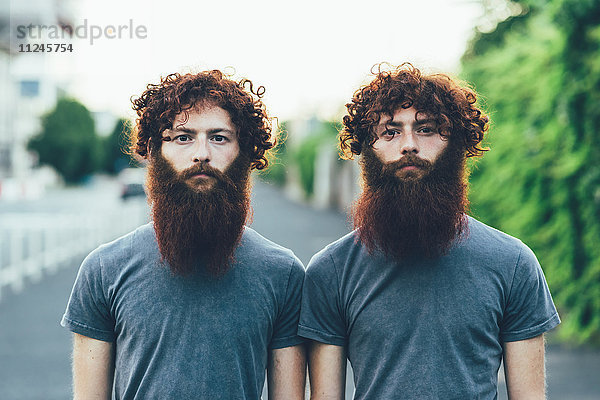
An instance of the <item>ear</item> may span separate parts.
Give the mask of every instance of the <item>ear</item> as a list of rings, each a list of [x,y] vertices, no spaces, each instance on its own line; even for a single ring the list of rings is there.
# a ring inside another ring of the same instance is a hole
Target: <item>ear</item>
[[[146,158],[148,159],[152,157],[153,156],[152,152],[151,139],[148,139],[146,147]]]
[[[362,150],[362,145],[357,140],[353,140],[350,144],[350,149],[353,155],[360,155]]]

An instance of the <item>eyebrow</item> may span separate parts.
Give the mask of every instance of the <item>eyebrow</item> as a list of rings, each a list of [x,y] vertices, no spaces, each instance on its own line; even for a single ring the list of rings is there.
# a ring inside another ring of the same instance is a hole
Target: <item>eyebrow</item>
[[[437,122],[432,118],[425,118],[427,119],[417,120],[415,121],[415,125],[422,125],[431,124],[431,123],[435,124]],[[393,121],[393,120],[383,124],[379,124],[383,126],[399,127],[403,127],[404,123],[397,121]]]
[[[192,129],[179,126],[179,127],[168,129],[165,131],[174,132],[179,132],[191,134],[196,134],[199,132],[196,130]],[[235,132],[229,129],[225,128],[215,128],[207,130],[207,134],[226,133],[233,134],[234,136]]]

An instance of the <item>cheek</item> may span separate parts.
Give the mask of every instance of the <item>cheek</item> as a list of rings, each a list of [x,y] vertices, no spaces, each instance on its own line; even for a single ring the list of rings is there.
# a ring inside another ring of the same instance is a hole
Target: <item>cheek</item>
[[[232,161],[236,159],[240,152],[239,144],[237,141],[233,143],[229,151],[229,155],[228,157],[231,163]]]
[[[448,140],[443,140],[437,139],[433,142],[432,142],[429,148],[431,149],[431,158],[436,159],[441,155],[448,145]]]
[[[166,160],[178,171],[182,169],[180,164],[184,163],[183,162],[183,156],[180,151],[178,151],[170,146],[165,146],[163,145],[161,149],[161,153],[164,159]]]
[[[160,150],[162,157],[168,161],[171,161],[172,163],[173,157],[173,153],[171,149],[167,146],[163,144],[163,145]]]
[[[225,147],[227,148],[223,148],[219,153],[219,166],[223,169],[227,168],[237,157],[239,154],[239,147],[237,143],[230,145]]]
[[[398,153],[394,149],[391,143],[393,142],[389,141],[378,140],[372,147],[373,152],[379,159],[381,161],[385,163],[394,160],[398,158]]]

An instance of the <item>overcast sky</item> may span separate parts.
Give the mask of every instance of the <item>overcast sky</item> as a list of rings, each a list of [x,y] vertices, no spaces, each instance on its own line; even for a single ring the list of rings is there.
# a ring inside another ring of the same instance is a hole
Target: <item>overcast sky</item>
[[[131,117],[129,97],[142,92],[148,82],[157,82],[160,76],[170,73],[233,67],[237,77],[246,77],[266,87],[265,102],[272,113],[282,119],[305,116],[314,113],[323,118],[338,118],[352,94],[368,77],[371,66],[384,60],[395,64],[410,61],[426,70],[456,72],[463,52],[482,13],[479,2],[470,0],[354,1],[304,0],[294,2],[271,0],[242,1],[238,0],[188,2],[181,0],[83,0],[74,2],[73,23],[101,26],[130,25],[145,32],[144,38],[130,38],[128,27],[119,39],[100,38],[90,45],[89,39],[75,39],[68,70],[74,70],[70,91],[93,111],[108,110]]]

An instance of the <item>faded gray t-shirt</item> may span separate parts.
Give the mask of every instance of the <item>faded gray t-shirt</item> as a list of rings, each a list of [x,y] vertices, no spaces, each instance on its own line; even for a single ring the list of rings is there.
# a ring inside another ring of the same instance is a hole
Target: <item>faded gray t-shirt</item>
[[[370,256],[353,232],[328,246],[314,256],[307,267],[299,328],[299,335],[324,343],[346,347],[348,357],[354,369],[355,399],[495,399],[497,395],[497,375],[503,351],[503,342],[532,338],[555,327],[560,322],[542,271],[532,251],[522,242],[469,217],[468,232],[445,256],[431,260],[408,260],[397,262],[385,257],[380,251]]]
[[[152,225],[148,224],[127,235],[92,252],[82,264],[61,324],[72,331],[98,340],[114,342],[116,347],[114,393],[115,399],[259,399],[262,391],[269,350],[297,345],[304,340],[297,335],[304,267],[292,252],[267,240],[250,228],[245,228],[241,243],[235,254],[236,262],[224,277],[217,279],[201,274],[190,277],[176,276],[161,262]]]

